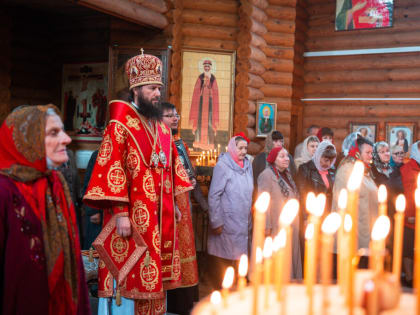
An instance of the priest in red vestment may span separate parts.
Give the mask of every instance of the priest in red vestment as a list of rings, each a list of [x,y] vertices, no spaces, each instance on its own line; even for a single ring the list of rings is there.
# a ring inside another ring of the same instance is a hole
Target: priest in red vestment
[[[212,63],[211,60],[204,60],[203,65],[204,71],[197,79],[193,92],[190,111],[189,120],[192,125],[192,129],[195,138],[193,143],[193,147],[203,150],[210,150],[214,149],[215,137],[219,123],[219,93],[216,78],[211,72]]]
[[[116,221],[116,232],[112,234],[107,261],[115,260],[120,262],[127,259],[137,261],[130,270],[124,271],[126,275],[121,283],[114,278],[109,266],[102,260],[99,264],[99,288],[98,293],[101,298],[122,297],[122,304],[115,303],[115,299],[110,300],[113,314],[164,314],[166,307],[165,291],[180,286],[180,255],[178,247],[176,219],[181,217],[174,204],[175,196],[192,189],[188,176],[179,158],[170,130],[160,121],[161,111],[159,107],[160,91],[162,84],[162,63],[156,56],[141,54],[130,59],[125,66],[130,85],[130,103],[118,100],[110,102],[110,120],[106,128],[89,184],[84,199],[85,205],[104,210],[104,226],[114,217]],[[128,240],[132,234],[132,228],[137,230],[148,247],[140,257],[126,257],[133,251]],[[99,309],[105,311],[102,298]]]

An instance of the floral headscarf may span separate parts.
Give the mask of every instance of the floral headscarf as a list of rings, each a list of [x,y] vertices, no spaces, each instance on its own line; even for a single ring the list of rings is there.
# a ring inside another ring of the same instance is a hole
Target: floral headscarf
[[[420,152],[418,147],[420,142],[420,141],[416,141],[418,142],[413,143],[411,149],[410,158],[416,160],[417,163],[420,164]]]
[[[322,167],[321,168],[320,162],[321,158],[325,151],[328,147],[332,147],[334,148],[334,152],[336,153],[336,149],[334,145],[329,141],[328,140],[324,140],[319,144],[317,149],[312,159],[318,171],[325,171],[329,170]],[[333,167],[336,160],[336,158],[334,158],[329,168]]]
[[[360,132],[354,132],[350,134],[343,140],[342,147],[342,151],[345,157],[346,156],[348,155],[351,148],[354,144],[358,136],[362,136]]]
[[[76,314],[81,290],[79,285],[85,285],[79,277],[78,268],[81,268],[80,246],[75,213],[68,188],[62,173],[47,169],[45,146],[45,133],[47,117],[47,109],[52,108],[56,113],[60,111],[52,104],[44,106],[27,106],[17,108],[9,115],[1,126],[0,131],[2,138],[0,142],[0,173],[14,180],[18,189],[21,182],[34,187],[33,191],[39,208],[33,210],[41,214],[40,218],[43,235],[43,241],[48,277],[49,295],[49,308],[55,310],[55,314]],[[20,192],[25,196],[24,192]]]
[[[389,176],[390,168],[390,167],[389,163],[385,163],[381,161],[379,154],[379,148],[382,147],[389,147],[388,143],[387,143],[383,141],[379,141],[374,144],[373,151],[373,162],[378,172],[382,173],[387,176]],[[386,170],[388,171],[383,171]]]

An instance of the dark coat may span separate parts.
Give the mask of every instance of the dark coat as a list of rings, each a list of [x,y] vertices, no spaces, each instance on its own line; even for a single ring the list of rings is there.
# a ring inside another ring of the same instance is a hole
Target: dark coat
[[[335,176],[335,169],[331,168],[328,170],[328,174],[329,188],[326,187],[324,182],[313,161],[311,160],[301,165],[298,170],[296,182],[300,193],[301,199],[301,203],[304,207],[306,203],[306,197],[309,192],[313,191],[316,195],[320,193],[324,193],[327,197],[326,206],[324,213],[328,213],[331,211],[332,197],[332,192]]]
[[[379,187],[381,184],[386,185],[389,179],[384,173],[379,172],[376,166],[374,165],[372,165],[371,169],[372,177],[376,185]]]

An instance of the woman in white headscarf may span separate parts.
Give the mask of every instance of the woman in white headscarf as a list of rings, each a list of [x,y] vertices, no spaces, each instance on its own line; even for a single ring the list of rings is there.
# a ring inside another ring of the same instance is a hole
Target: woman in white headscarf
[[[317,148],[319,143],[319,139],[315,136],[310,136],[305,139],[303,143],[301,156],[295,159],[295,163],[297,170],[303,164],[311,160]]]

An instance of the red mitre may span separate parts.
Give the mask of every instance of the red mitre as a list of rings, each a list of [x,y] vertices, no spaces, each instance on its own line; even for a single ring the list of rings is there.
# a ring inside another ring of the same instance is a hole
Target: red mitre
[[[161,60],[157,57],[152,55],[145,54],[141,54],[133,57],[127,61],[126,66],[126,73],[128,77],[130,88],[130,90],[135,87],[144,85],[155,84],[163,85],[162,80],[162,64]]]
[[[211,60],[204,60],[203,62],[203,66],[204,65],[208,64],[206,65],[212,65],[212,64]]]

